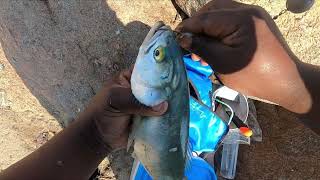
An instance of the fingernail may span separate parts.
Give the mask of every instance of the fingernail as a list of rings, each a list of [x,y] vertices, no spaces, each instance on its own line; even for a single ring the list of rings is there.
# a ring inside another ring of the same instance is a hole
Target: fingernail
[[[181,35],[177,36],[177,39],[181,47],[186,48],[184,49],[189,49],[191,47],[192,43],[192,34],[190,33],[181,33]]]
[[[201,61],[201,65],[203,66],[207,66],[210,65],[206,62],[202,60]]]
[[[168,102],[165,101],[157,105],[152,107],[153,110],[157,112],[163,112],[167,110],[168,106]]]
[[[191,55],[191,59],[195,61],[200,61],[201,59],[199,56],[193,53]]]

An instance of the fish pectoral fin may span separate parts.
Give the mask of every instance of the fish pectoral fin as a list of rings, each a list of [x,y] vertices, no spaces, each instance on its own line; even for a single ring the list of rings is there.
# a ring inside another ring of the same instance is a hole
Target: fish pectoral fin
[[[185,167],[185,171],[187,171],[191,169],[191,165],[192,155],[193,157],[192,152],[192,148],[190,142],[188,142],[187,149],[186,160]]]
[[[131,131],[128,138],[127,149],[127,151],[128,153],[131,148],[132,147],[133,147],[134,142],[134,138],[135,136],[133,132]]]
[[[128,153],[133,145],[134,141],[134,140],[132,137],[131,139],[129,135],[127,146],[127,151]]]
[[[132,135],[132,133],[129,135],[127,147],[127,152],[130,153],[131,153],[131,157],[135,159],[136,158],[136,154],[134,152],[134,135]]]
[[[127,152],[129,151],[132,146],[133,148],[134,142],[134,141],[136,134],[136,130],[139,125],[141,121],[141,116],[134,116],[133,118],[133,122],[131,131],[128,138],[127,151]]]

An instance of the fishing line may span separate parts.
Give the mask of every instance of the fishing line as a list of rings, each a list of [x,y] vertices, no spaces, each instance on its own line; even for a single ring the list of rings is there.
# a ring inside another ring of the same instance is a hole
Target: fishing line
[[[221,104],[225,106],[230,110],[231,114],[229,118],[228,125],[228,127],[231,123],[234,115],[234,112],[232,108],[226,103],[218,99],[214,99],[214,101],[216,101]]]

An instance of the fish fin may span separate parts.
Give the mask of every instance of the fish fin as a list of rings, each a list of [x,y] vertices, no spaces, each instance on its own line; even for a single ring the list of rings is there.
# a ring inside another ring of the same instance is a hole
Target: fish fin
[[[187,171],[191,169],[191,160],[193,155],[192,154],[192,147],[190,142],[189,141],[187,147],[186,162],[185,167],[185,171]]]
[[[131,132],[129,135],[128,139],[127,148],[127,152],[129,152],[129,151],[133,145],[134,143],[134,134]]]
[[[127,151],[128,153],[131,147],[132,147],[134,142],[134,138],[132,134],[133,133],[130,133],[128,139],[127,147]]]
[[[130,175],[130,180],[134,180],[137,174],[137,173],[139,166],[140,162],[135,158],[133,163]]]
[[[134,143],[134,141],[136,133],[137,126],[139,125],[141,120],[141,116],[134,116],[133,121],[132,128],[128,138],[127,148],[127,152],[129,152],[130,148],[133,147]]]

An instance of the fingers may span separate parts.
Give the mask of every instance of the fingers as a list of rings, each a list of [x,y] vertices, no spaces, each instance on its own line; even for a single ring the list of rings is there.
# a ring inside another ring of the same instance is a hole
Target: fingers
[[[153,107],[149,107],[142,104],[134,97],[130,88],[126,88],[116,87],[118,88],[114,88],[110,89],[109,104],[110,107],[123,113],[130,114],[135,114],[145,116],[159,116],[165,113],[168,107],[168,103],[164,102],[158,105]]]
[[[193,53],[191,55],[191,59],[194,61],[200,61],[201,65],[204,66],[208,66],[208,63],[200,58],[199,56]]]
[[[201,58],[197,55],[193,53],[191,55],[191,59],[195,61],[201,61]]]
[[[208,37],[199,35],[194,35],[186,34],[184,35],[183,35],[177,39],[180,45],[185,49],[195,54],[199,55],[200,58],[196,57],[192,57],[200,60],[202,59],[206,59],[207,60],[212,59],[216,56],[220,54],[224,54],[228,49],[228,47],[213,38]]]
[[[200,62],[202,66],[208,66],[209,65],[206,61],[202,60]]]
[[[177,26],[176,31],[183,33],[202,34],[221,40],[237,31],[241,25],[243,25],[245,19],[244,16],[249,16],[244,13],[240,11],[230,11],[218,10],[220,11],[207,12],[190,18],[185,20]],[[249,19],[251,19],[250,16]]]
[[[210,11],[222,9],[233,9],[241,7],[247,6],[247,5],[233,1],[234,0],[214,0],[216,1],[211,1],[204,5],[196,14],[199,14],[204,13]]]
[[[242,68],[246,65],[256,49],[255,25],[252,16],[255,16],[256,10],[248,9],[243,10],[222,10],[209,12],[195,16],[184,21],[176,28],[182,33],[178,33],[177,40],[181,47],[200,56],[201,58],[206,60],[208,64],[215,68],[215,70],[223,74],[234,72]]]
[[[187,35],[186,37],[182,37],[177,39],[181,46],[185,49],[193,53],[198,55],[202,60],[205,59],[208,64],[216,71],[223,74],[231,73],[236,71],[242,68],[246,65],[251,58],[249,56],[254,53],[255,48],[255,44],[251,43],[247,44],[246,51],[241,48],[236,48],[228,46],[217,40],[213,38],[207,36],[195,35],[190,35],[192,36]]]
[[[121,86],[129,88],[130,86],[131,88],[130,82],[132,71],[133,70],[133,66],[130,67],[130,68],[123,71],[119,73],[118,77],[117,75],[115,81],[119,83]]]
[[[127,69],[124,71],[122,72],[124,73],[122,73],[125,78],[129,80],[131,79],[131,75],[133,70],[133,66],[131,66],[131,67]]]

